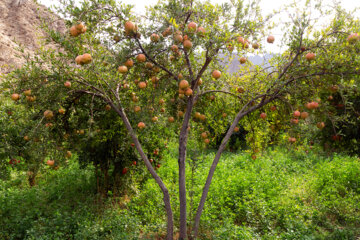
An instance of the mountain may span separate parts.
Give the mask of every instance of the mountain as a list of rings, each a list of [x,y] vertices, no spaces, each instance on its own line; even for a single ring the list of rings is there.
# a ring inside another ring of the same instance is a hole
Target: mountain
[[[21,58],[27,55],[33,56],[37,48],[39,48],[39,42],[41,38],[45,36],[45,32],[41,28],[41,18],[45,19],[52,29],[62,32],[65,32],[65,25],[62,19],[53,13],[44,6],[37,3],[33,0],[24,1],[12,0],[0,0],[0,76],[9,72],[14,69],[22,66],[25,60]],[[24,52],[18,51],[19,47],[24,48]]]
[[[247,57],[248,61],[251,61],[254,65],[258,65],[265,64],[264,66],[266,67],[270,65],[269,64],[268,61],[274,56],[270,54],[266,54],[262,56],[260,55],[255,55]],[[228,72],[233,73],[239,71],[241,65],[239,62],[239,60],[240,56],[236,55],[236,53],[235,52],[233,58],[229,66]],[[224,59],[223,64],[226,65],[228,57],[227,58],[224,54],[220,54],[220,58],[223,59]]]

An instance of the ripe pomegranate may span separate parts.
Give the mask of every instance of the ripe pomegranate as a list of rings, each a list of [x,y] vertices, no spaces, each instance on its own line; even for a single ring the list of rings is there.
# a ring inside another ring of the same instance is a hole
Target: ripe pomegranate
[[[208,136],[206,132],[202,132],[204,133],[201,133],[201,137],[204,139],[206,139]]]
[[[267,116],[266,113],[262,112],[260,115],[260,119],[261,118],[265,120]]]
[[[159,82],[159,78],[155,76],[154,75],[151,79],[152,83],[155,84]]]
[[[146,62],[145,67],[148,69],[152,69],[153,68],[153,64],[150,62]]]
[[[253,43],[252,46],[254,49],[259,49],[260,45],[257,43]]]
[[[181,80],[179,84],[179,88],[182,89],[187,89],[189,86],[189,82],[186,80]]]
[[[46,164],[50,166],[53,166],[55,162],[54,160],[47,160]]]
[[[44,117],[49,120],[49,119],[53,118],[54,115],[52,111],[50,110],[46,110],[44,113]]]
[[[334,93],[338,91],[339,87],[336,85],[332,85],[329,89],[330,91]]]
[[[134,63],[132,59],[130,59],[126,60],[127,61],[123,64],[128,68],[129,68],[133,67]]]
[[[140,112],[141,111],[141,107],[139,106],[135,106],[134,109],[135,112]]]
[[[238,43],[244,44],[245,42],[244,38],[240,36],[238,36],[237,39]]]
[[[107,111],[111,110],[111,107],[108,103],[105,107],[106,112]]]
[[[71,82],[70,81],[66,81],[64,84],[64,85],[66,88],[70,88],[71,86]]]
[[[197,30],[197,35],[199,35],[201,37],[205,36],[206,31],[203,27],[199,27]]]
[[[90,54],[86,53],[82,55],[82,62],[83,64],[87,64],[91,62],[92,60],[92,58]]]
[[[11,99],[15,101],[18,101],[20,99],[20,95],[16,93],[14,93],[11,95]]]
[[[221,72],[217,70],[214,70],[212,73],[212,77],[216,79],[219,79],[221,76]]]
[[[144,124],[146,123],[140,122],[139,121],[138,125],[137,125],[139,129],[144,129],[146,125]]]
[[[31,89],[27,89],[29,90],[26,90],[23,92],[25,96],[30,96],[31,94]]]
[[[242,64],[246,63],[247,59],[245,57],[241,57],[239,60],[240,64]]]
[[[309,114],[310,113],[305,112],[301,112],[300,118],[301,117],[303,119],[304,119],[308,118]]]
[[[173,123],[175,121],[174,117],[169,117],[168,120],[169,123]]]
[[[173,45],[172,44],[171,49],[173,52],[177,52],[178,50],[178,46],[177,45]]]
[[[352,33],[348,36],[347,41],[352,44],[359,40],[360,40],[360,35],[357,33]]]
[[[139,88],[142,89],[146,88],[147,85],[146,82],[139,82],[138,85]]]
[[[315,60],[316,55],[314,53],[310,52],[311,53],[307,53],[305,56],[306,60],[310,61]]]
[[[183,43],[184,48],[188,50],[192,48],[193,45],[191,41],[189,40],[185,40]]]
[[[57,111],[61,114],[65,114],[65,109],[61,108]]]
[[[146,60],[146,56],[143,54],[138,54],[136,58],[137,61],[140,62],[145,62]]]
[[[289,121],[294,124],[298,124],[299,120],[296,118],[292,119]]]
[[[238,87],[237,90],[237,92],[242,93],[246,92],[244,91],[246,90],[242,87]]]
[[[177,43],[183,42],[183,38],[181,34],[177,34],[176,36],[175,34],[175,42],[179,42]]]
[[[77,30],[76,26],[72,26],[69,31],[70,35],[74,37],[76,37],[80,35],[81,33],[81,32]]]
[[[162,35],[164,38],[168,36],[172,33],[172,31],[171,27],[169,27],[165,29],[162,33]]]
[[[76,29],[82,33],[84,33],[86,30],[86,26],[82,23],[81,22],[76,25],[75,26]]]
[[[113,39],[116,43],[120,42],[121,38],[119,35],[115,35],[113,38]]]
[[[197,24],[194,22],[190,22],[188,25],[188,30],[192,32],[195,32],[197,28]]]
[[[275,40],[274,36],[270,35],[267,37],[267,42],[272,44]]]
[[[189,88],[185,90],[185,95],[187,96],[191,96],[193,94],[193,90],[190,88]]]
[[[125,74],[128,70],[128,68],[124,65],[118,67],[118,72],[122,74]]]
[[[317,125],[317,128],[322,129],[325,127],[325,123],[324,122],[321,122],[317,123],[316,127]]]
[[[150,36],[151,41],[154,42],[158,42],[160,38],[160,36],[158,34],[154,33]]]
[[[295,118],[299,118],[301,115],[300,111],[296,110],[297,111],[294,111],[293,115]]]
[[[136,30],[136,26],[133,22],[129,21],[128,21],[124,24],[125,32],[125,33],[129,35],[130,33],[134,33]]]

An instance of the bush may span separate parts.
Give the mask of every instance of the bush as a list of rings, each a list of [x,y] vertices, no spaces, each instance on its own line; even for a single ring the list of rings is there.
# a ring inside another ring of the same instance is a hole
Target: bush
[[[10,187],[6,188],[0,192],[0,239],[65,239],[71,237],[76,231],[78,223],[89,217],[89,213],[93,210],[94,193],[96,189],[95,180],[89,169],[81,169],[76,164],[66,169],[62,169],[45,173],[41,178],[39,185],[31,188],[24,188]]]

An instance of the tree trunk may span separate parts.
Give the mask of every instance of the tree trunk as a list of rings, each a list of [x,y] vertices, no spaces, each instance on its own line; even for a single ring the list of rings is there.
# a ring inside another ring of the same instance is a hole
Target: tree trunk
[[[185,173],[186,165],[186,152],[187,146],[188,132],[189,122],[191,117],[191,113],[193,108],[193,97],[189,98],[185,115],[179,138],[179,157],[178,161],[179,167],[179,190],[180,212],[180,233],[179,240],[184,240],[187,236],[187,212],[186,205],[187,207],[186,196],[186,177]]]
[[[32,187],[36,185],[36,182],[35,181],[37,173],[35,172],[29,171],[28,174],[28,178],[29,186]]]
[[[154,179],[159,186],[163,193],[163,201],[165,206],[167,217],[167,240],[173,240],[173,213],[171,207],[170,198],[168,190],[165,185],[152,166],[146,155],[143,150],[141,145],[123,109],[121,107],[117,108],[114,103],[110,101],[109,103],[111,106],[117,113],[121,118],[125,125],[135,145],[135,146],[144,162],[147,168]]]
[[[119,197],[121,192],[120,185],[121,187],[121,177],[120,173],[121,171],[121,164],[119,162],[115,162],[114,164],[113,181],[113,196],[115,197]]]
[[[196,239],[197,237],[199,226],[201,216],[205,203],[212,179],[218,163],[222,153],[224,151],[227,144],[234,130],[238,123],[243,117],[261,107],[272,101],[275,98],[270,98],[268,99],[263,101],[257,105],[252,107],[245,111],[250,102],[243,107],[238,113],[233,122],[222,141],[221,145],[219,147],[208,174],[208,176],[206,182],[204,186],[203,191],[199,205],[196,214],[193,229],[193,239]]]

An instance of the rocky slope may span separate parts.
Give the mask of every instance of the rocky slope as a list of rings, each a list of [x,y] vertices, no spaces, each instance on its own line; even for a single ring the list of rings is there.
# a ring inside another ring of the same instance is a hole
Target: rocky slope
[[[23,56],[28,55],[33,56],[39,46],[40,40],[45,36],[45,32],[41,28],[42,19],[46,19],[51,28],[61,32],[65,32],[65,26],[63,21],[59,17],[48,10],[45,6],[38,4],[33,0],[29,0],[20,5],[14,4],[14,0],[0,0],[0,76],[7,73],[16,68],[21,67],[24,62]],[[23,52],[19,51],[19,47],[23,47],[25,51]]]

